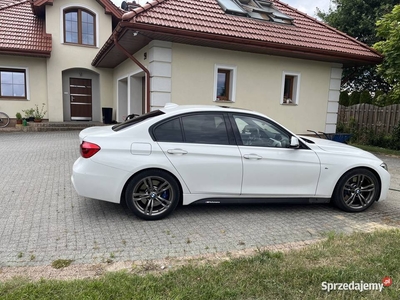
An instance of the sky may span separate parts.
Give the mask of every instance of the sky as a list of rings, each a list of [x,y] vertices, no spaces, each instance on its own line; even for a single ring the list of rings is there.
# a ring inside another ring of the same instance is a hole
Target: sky
[[[313,17],[316,17],[316,10],[317,6],[320,10],[327,12],[329,8],[331,0],[281,0],[281,2],[283,2],[303,12],[304,12]],[[120,6],[123,0],[111,0],[118,6]],[[147,0],[140,0],[138,3],[143,4],[147,2]],[[126,1],[131,3],[131,0]]]

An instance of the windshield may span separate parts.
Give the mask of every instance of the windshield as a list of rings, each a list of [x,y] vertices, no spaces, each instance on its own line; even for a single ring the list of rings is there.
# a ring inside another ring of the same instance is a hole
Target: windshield
[[[114,131],[118,131],[125,128],[129,127],[133,125],[141,122],[147,119],[152,118],[163,114],[165,113],[159,110],[155,110],[147,113],[140,116],[135,117],[124,122],[113,126],[112,128]]]

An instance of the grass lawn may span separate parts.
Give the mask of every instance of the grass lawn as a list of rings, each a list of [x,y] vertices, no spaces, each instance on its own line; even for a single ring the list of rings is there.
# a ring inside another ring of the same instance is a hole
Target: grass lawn
[[[357,233],[350,235],[337,235],[329,233],[326,240],[303,249],[284,252],[259,252],[253,256],[229,260],[216,265],[199,265],[189,264],[176,270],[163,272],[159,274],[135,275],[127,272],[108,273],[99,279],[66,281],[52,281],[44,280],[33,282],[17,278],[0,284],[0,299],[198,299],[361,299],[400,299],[400,229],[370,233]],[[383,292],[375,291],[340,291],[336,290],[328,292],[322,289],[322,282],[333,283],[382,283],[382,279],[388,275],[394,281],[391,286],[383,288]]]

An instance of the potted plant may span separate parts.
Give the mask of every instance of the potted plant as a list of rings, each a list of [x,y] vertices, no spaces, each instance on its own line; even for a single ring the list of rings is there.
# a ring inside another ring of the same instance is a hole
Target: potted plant
[[[28,121],[34,121],[34,111],[36,111],[32,108],[25,110],[21,110],[23,111],[25,115],[25,119]]]
[[[16,115],[16,120],[17,118],[16,124],[22,124],[22,117],[20,112],[17,112]]]
[[[42,120],[47,111],[44,110],[45,103],[42,103],[41,109],[39,111],[39,108],[37,104],[35,104],[34,115],[34,122],[42,122]]]

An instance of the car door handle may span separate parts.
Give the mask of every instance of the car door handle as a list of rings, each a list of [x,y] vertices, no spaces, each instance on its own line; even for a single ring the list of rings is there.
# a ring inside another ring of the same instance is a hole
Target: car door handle
[[[243,157],[246,159],[254,159],[258,160],[263,159],[261,158],[263,157],[256,154],[245,154]]]
[[[166,151],[170,154],[183,155],[189,153],[185,150],[181,149],[169,149]]]

